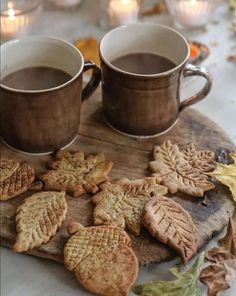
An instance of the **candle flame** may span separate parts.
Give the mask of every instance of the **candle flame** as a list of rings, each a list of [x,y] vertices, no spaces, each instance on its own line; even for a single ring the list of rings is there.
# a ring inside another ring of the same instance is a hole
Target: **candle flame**
[[[129,4],[129,0],[121,0],[121,1],[124,5],[128,5]]]
[[[9,20],[14,20],[15,18],[15,10],[13,8],[13,3],[12,2],[8,2],[8,12],[7,12]]]

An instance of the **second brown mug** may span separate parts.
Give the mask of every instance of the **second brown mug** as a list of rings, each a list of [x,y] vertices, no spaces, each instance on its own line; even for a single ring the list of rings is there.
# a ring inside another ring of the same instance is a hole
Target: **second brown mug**
[[[189,44],[181,34],[174,30],[165,26],[151,23],[141,23],[117,28],[107,33],[100,42],[100,51],[102,78],[102,89],[104,116],[109,125],[116,130],[129,135],[137,137],[148,137],[157,135],[166,132],[174,125],[180,113],[187,107],[205,98],[211,89],[212,79],[206,68],[192,65],[188,63],[190,52]],[[124,68],[115,66],[113,61],[120,57],[136,53],[147,53],[156,54],[169,60],[174,64],[173,68],[164,72],[151,74],[138,74],[134,72],[125,71]],[[188,76],[201,76],[206,79],[206,83],[202,90],[193,96],[183,101],[180,100],[180,88],[182,77]]]

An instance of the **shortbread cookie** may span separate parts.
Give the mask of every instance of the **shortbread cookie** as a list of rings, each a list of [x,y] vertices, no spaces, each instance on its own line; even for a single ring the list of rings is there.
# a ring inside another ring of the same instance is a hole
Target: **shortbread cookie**
[[[147,178],[139,179],[136,180],[122,179],[113,183],[106,183],[101,186],[102,191],[96,194],[91,200],[96,204],[93,215],[94,219],[94,224],[97,225],[105,224],[108,225],[114,225],[123,228],[127,227],[134,235],[139,235],[141,227],[141,216],[145,202],[149,199],[152,193],[166,194],[168,189],[164,186],[157,184],[155,178],[151,177]]]
[[[49,191],[47,192],[42,192],[36,193],[31,196],[24,201],[24,203],[17,208],[16,217],[16,231],[17,233],[16,242],[13,247],[13,250],[17,252],[25,252],[39,246],[44,243],[48,242],[52,236],[54,236],[59,228],[61,227],[62,223],[65,219],[67,211],[67,203],[65,197],[65,192],[57,192]]]
[[[215,156],[214,152],[207,150],[196,150],[196,148],[194,144],[192,143],[189,145],[182,151],[184,158],[191,166],[192,167],[199,170],[201,172],[209,172],[215,169],[215,165],[213,163]]]
[[[209,181],[207,176],[201,173],[201,172],[198,168],[191,166],[187,159],[191,159],[188,155],[188,152],[185,152],[185,155],[179,151],[178,145],[173,145],[170,141],[166,141],[160,146],[154,146],[154,157],[155,161],[150,162],[150,168],[154,175],[160,183],[168,187],[169,193],[175,193],[178,191],[194,196],[199,197],[203,196],[205,191],[211,190],[215,187],[214,184]],[[190,162],[196,166],[197,161],[194,157]],[[203,160],[199,162],[204,163]],[[203,168],[205,166],[202,164]]]
[[[86,192],[96,193],[99,189],[98,185],[108,180],[108,173],[111,171],[113,163],[107,160],[106,159],[103,153],[101,153],[94,155],[90,155],[85,158],[83,153],[79,151],[75,153],[72,153],[64,151],[59,151],[56,157],[57,159],[53,161],[49,164],[52,169],[45,174],[39,178],[44,182],[44,188],[47,190],[64,190],[71,194],[75,196],[79,196]]]
[[[138,261],[136,256],[131,248],[126,246],[118,246],[111,250],[107,251],[101,251],[98,255],[92,254],[79,264],[75,270],[75,275],[83,287],[97,295],[112,296],[128,296],[130,290],[133,286],[136,280],[138,272]]]
[[[116,296],[117,295],[126,296],[136,280],[138,271],[138,261],[131,247],[131,240],[124,230],[113,226],[100,226],[84,227],[78,223],[74,223],[68,227],[69,233],[73,235],[68,240],[64,249],[64,262],[67,269],[74,271],[77,278],[86,289],[99,295],[109,296],[110,295]]]
[[[7,200],[16,196],[28,190],[35,178],[35,172],[33,167],[28,164],[24,162],[21,163],[12,159],[3,158],[1,159],[0,160],[0,177],[1,175],[0,182],[0,200],[2,201]]]
[[[197,251],[196,228],[189,213],[185,210],[177,203],[171,199],[167,197],[159,195],[155,195],[149,199],[144,208],[143,217],[143,223],[154,237],[161,242],[168,245],[177,251],[181,255],[184,265],[188,262]]]

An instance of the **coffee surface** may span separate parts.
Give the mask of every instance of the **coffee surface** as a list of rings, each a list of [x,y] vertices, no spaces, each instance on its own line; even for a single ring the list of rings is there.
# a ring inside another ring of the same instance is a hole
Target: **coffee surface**
[[[176,66],[173,62],[166,58],[156,54],[146,53],[131,53],[133,54],[128,54],[115,59],[111,62],[111,64],[118,68],[127,72],[138,74],[157,74],[170,70]]]
[[[61,70],[55,68],[47,67],[31,67],[29,68],[25,68],[12,73],[3,78],[1,82],[4,85],[15,89],[26,90],[41,90],[53,88],[63,84],[70,80],[72,76],[65,72]]]

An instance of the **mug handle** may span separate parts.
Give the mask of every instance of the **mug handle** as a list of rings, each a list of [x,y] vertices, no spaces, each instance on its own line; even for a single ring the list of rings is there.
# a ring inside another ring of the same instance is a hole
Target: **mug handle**
[[[185,108],[198,102],[207,96],[210,91],[212,87],[212,80],[213,80],[211,75],[205,67],[203,67],[195,66],[191,64],[187,64],[184,69],[183,71],[183,75],[184,77],[195,76],[199,76],[203,77],[207,80],[202,90],[198,92],[198,93],[183,101],[180,104],[179,110],[180,112],[184,110]]]
[[[83,72],[87,71],[91,69],[92,69],[92,75],[89,81],[82,91],[82,102],[91,96],[94,91],[96,90],[100,83],[101,79],[101,72],[99,68],[97,67],[95,63],[89,60],[84,61],[84,65]]]

